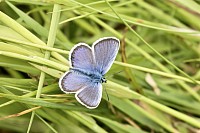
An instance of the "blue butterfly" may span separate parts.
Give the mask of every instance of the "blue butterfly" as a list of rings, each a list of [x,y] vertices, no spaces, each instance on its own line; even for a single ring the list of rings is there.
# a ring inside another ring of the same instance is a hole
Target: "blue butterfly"
[[[72,48],[69,55],[70,67],[69,71],[68,71],[60,78],[59,82],[59,86],[63,92],[68,93],[75,93],[75,97],[79,103],[80,103],[90,109],[94,109],[94,108],[98,107],[99,104],[101,100],[102,94],[102,83],[106,82],[104,75],[107,73],[114,61],[118,52],[120,46],[120,42],[117,38],[113,37],[105,37],[99,39],[93,43],[92,48],[87,44],[83,43],[79,43]]]

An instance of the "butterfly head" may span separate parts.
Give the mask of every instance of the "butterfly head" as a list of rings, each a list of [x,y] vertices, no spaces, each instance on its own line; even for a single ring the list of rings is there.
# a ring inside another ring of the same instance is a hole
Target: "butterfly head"
[[[101,83],[106,83],[107,82],[106,78],[102,77],[101,79]]]

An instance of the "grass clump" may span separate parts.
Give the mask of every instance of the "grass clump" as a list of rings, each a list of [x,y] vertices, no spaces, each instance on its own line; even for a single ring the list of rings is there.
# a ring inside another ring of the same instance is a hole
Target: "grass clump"
[[[19,132],[128,132],[134,132],[138,133],[153,132],[164,132],[183,133],[198,132],[200,129],[199,119],[200,115],[200,79],[199,63],[200,49],[199,43],[200,41],[199,22],[200,6],[198,1],[183,0],[157,1],[153,0],[149,1],[141,0],[119,1],[112,0],[100,1],[96,1],[88,0],[83,2],[74,0],[70,1],[58,0],[60,1],[25,1],[13,0],[0,2],[0,120],[0,131]],[[111,69],[108,73],[108,83],[104,85],[109,97],[109,102],[104,90],[102,100],[100,105],[97,109],[91,110],[87,109],[79,104],[72,95],[63,94],[58,87],[58,80],[64,72],[69,69],[68,54],[73,45],[80,42],[91,44],[100,37],[114,36],[120,39],[121,45],[117,58]],[[111,77],[112,73],[116,73]]]

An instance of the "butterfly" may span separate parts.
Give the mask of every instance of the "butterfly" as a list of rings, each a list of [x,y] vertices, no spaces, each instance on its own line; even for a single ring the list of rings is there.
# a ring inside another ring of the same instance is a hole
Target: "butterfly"
[[[75,93],[75,97],[79,103],[80,103],[90,109],[94,109],[94,108],[98,107],[99,103],[100,103],[102,95],[102,83],[106,83],[105,75],[108,71],[113,63],[117,55],[120,45],[120,40],[114,37],[105,37],[99,39],[93,43],[92,47],[85,43],[79,43],[74,46],[70,51],[69,55],[70,67],[69,71],[68,71],[60,78],[59,82],[59,86],[61,90],[65,93]]]

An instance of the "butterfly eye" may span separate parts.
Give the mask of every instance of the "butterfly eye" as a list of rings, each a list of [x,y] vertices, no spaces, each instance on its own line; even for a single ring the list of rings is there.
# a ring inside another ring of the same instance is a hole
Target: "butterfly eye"
[[[101,83],[106,83],[108,81],[104,78],[102,78],[101,81]]]

